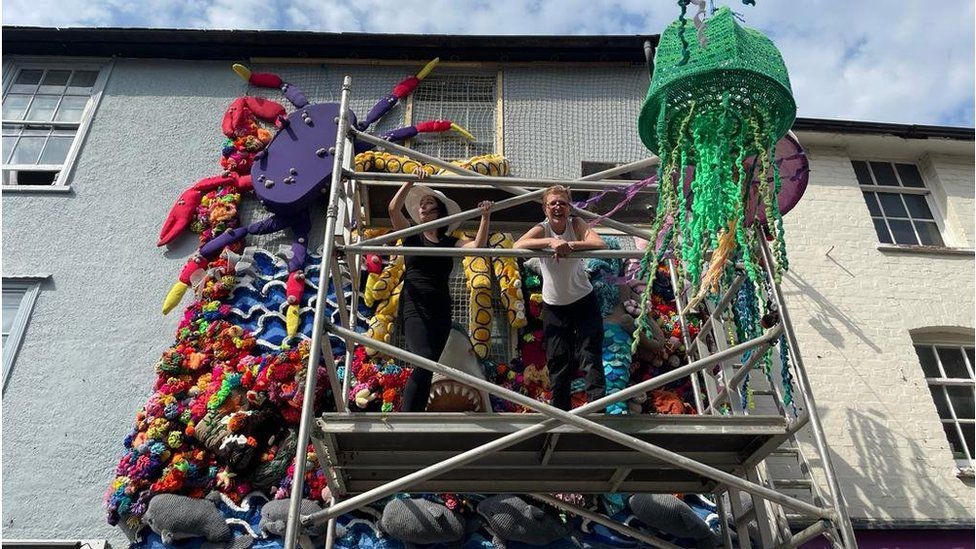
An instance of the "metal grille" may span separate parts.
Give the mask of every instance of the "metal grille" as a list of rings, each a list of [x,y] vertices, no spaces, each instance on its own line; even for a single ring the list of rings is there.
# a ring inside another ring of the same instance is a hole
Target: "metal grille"
[[[455,134],[436,134],[420,135],[412,140],[410,146],[421,152],[449,160],[463,159],[495,152],[496,116],[496,73],[481,71],[440,71],[426,78],[411,97],[413,122],[435,119],[448,119],[464,127],[477,139],[473,142]]]

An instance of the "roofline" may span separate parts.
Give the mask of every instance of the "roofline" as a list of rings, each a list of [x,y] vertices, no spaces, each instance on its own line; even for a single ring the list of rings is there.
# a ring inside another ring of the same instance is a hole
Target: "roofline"
[[[298,31],[210,30],[123,28],[62,28],[3,26],[2,45],[5,54],[212,60],[246,60],[252,57],[414,60],[438,57],[445,61],[470,62],[614,62],[645,63],[643,43],[648,39],[656,47],[658,35],[566,36],[329,33]]]
[[[889,135],[906,139],[924,139],[935,138],[972,141],[976,138],[976,129],[969,127],[905,124],[809,118],[797,118],[791,128],[795,131],[805,131],[827,133],[858,134],[867,135]]]
[[[253,57],[270,58],[368,59],[413,61],[438,57],[445,61],[514,63],[523,62],[620,62],[645,64],[644,42],[648,40],[656,47],[660,35],[564,36],[329,33],[298,31],[167,29],[130,28],[60,28],[17,26],[2,26],[2,47],[6,55],[141,58],[199,60],[247,60]],[[907,139],[923,139],[936,138],[973,141],[976,134],[973,127],[962,127],[885,123],[807,118],[797,118],[792,129],[797,131],[873,135],[890,135]]]

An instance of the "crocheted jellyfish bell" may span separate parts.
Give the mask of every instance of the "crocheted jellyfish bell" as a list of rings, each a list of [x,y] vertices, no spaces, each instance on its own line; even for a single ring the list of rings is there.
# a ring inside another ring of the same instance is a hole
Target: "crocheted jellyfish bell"
[[[746,186],[755,178],[758,182],[757,191],[771,233],[777,237],[777,276],[785,258],[777,196],[781,182],[774,159],[774,146],[787,132],[795,119],[796,108],[783,58],[771,41],[758,31],[740,26],[729,9],[724,6],[706,20],[701,30],[683,17],[671,24],[661,36],[655,56],[653,78],[638,120],[639,136],[647,148],[661,157],[659,203],[654,222],[655,232],[668,224],[672,225],[658,258],[672,242],[675,254],[693,285],[697,285],[702,275],[702,263],[707,253],[719,247],[722,234],[731,233],[724,241],[726,247],[742,250],[750,277],[758,276],[750,244],[754,237],[746,223]],[[677,175],[693,165],[695,169],[689,192],[685,192]],[[731,248],[720,258],[732,256]],[[745,160],[756,157],[751,164]]]

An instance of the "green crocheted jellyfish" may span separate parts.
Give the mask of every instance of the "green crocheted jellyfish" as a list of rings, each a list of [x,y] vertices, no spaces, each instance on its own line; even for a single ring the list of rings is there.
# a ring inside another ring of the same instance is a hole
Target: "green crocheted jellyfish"
[[[747,212],[750,194],[757,195],[769,226],[767,231],[775,240],[776,266],[770,266],[778,279],[786,265],[781,214],[776,202],[781,182],[773,158],[775,143],[788,132],[797,114],[786,68],[778,49],[760,32],[740,26],[729,9],[722,7],[699,28],[683,17],[665,29],[656,52],[653,79],[638,119],[639,135],[645,146],[661,158],[659,202],[653,226],[654,234],[667,230],[659,250],[648,249],[648,260],[662,257],[665,250],[672,249],[681,269],[701,296],[717,284],[727,260],[740,256],[750,277],[757,282],[760,275],[753,256],[755,232],[748,227]],[[758,187],[749,192],[754,180]]]

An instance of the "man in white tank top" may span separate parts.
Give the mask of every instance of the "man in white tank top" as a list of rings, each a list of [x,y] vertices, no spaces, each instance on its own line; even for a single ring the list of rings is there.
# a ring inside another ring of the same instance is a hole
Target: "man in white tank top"
[[[546,220],[530,229],[513,246],[522,249],[547,249],[552,251],[552,257],[541,258],[544,340],[553,398],[552,405],[567,411],[571,408],[570,387],[577,370],[582,369],[586,374],[588,398],[592,401],[605,395],[605,386],[602,360],[603,322],[598,302],[584,269],[583,259],[567,257],[570,252],[606,248],[605,243],[587,224],[577,217],[570,216],[570,193],[568,188],[557,185],[546,189],[542,198]]]

